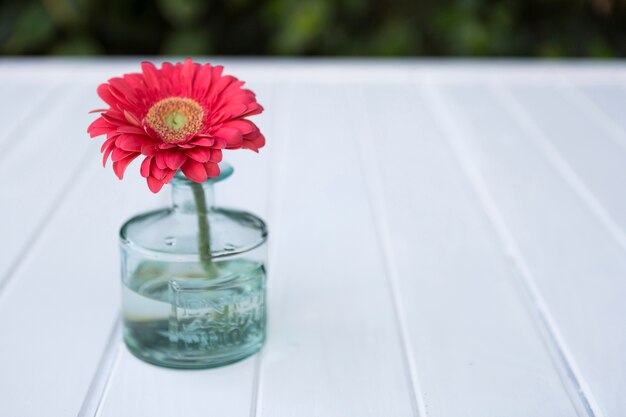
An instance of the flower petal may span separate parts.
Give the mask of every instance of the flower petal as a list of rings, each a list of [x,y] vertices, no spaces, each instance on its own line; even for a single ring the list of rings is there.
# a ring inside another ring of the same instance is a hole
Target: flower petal
[[[115,129],[115,126],[108,122],[103,117],[99,117],[94,121],[90,124],[87,130],[92,138],[98,136],[105,134],[114,129]]]
[[[226,147],[231,148],[231,149],[241,147],[241,142],[242,144],[243,138],[242,134],[239,130],[229,127],[223,126],[215,132],[214,137],[217,139],[224,139],[226,142]]]
[[[204,97],[210,86],[212,78],[212,66],[207,64],[208,65],[202,65],[196,74],[194,81],[194,90],[199,97]]]
[[[137,152],[132,152],[126,151],[117,147],[115,147],[112,152],[111,157],[112,162],[116,162],[128,157],[129,156],[134,154]]]
[[[246,149],[250,149],[256,152],[258,152],[260,148],[265,145],[265,137],[258,131],[246,136],[242,144],[242,148]]]
[[[126,102],[132,103],[136,102],[136,97],[134,89],[129,85],[125,79],[116,77],[109,80],[109,85],[113,88],[109,88],[111,93],[118,98],[120,98],[117,92],[121,93]]]
[[[177,170],[183,165],[187,158],[184,152],[172,151],[165,154],[165,160],[167,167],[173,170]]]
[[[124,113],[119,112],[115,110],[108,110],[108,111],[102,114],[101,117],[111,124],[117,128],[117,127],[127,125],[128,122],[123,114]]]
[[[212,138],[201,137],[201,138],[194,139],[189,143],[191,143],[198,146],[212,146],[215,142],[216,141]]]
[[[150,168],[153,157],[150,157],[150,156],[145,158],[142,162],[140,170],[140,173],[142,177],[147,178],[150,174]]]
[[[220,174],[220,169],[217,163],[208,162],[204,164],[204,168],[207,176],[211,178],[217,178]]]
[[[103,166],[106,166],[106,163],[111,153],[115,148],[114,144],[111,144],[103,150],[103,156],[102,160]]]
[[[261,105],[256,102],[250,103],[247,107],[246,111],[242,114],[241,113],[240,117],[248,117],[262,113],[264,109]]]
[[[113,136],[109,138],[102,144],[100,151],[101,152],[105,152],[106,149],[111,146],[115,144],[116,138],[116,136]]]
[[[152,90],[160,90],[159,76],[159,72],[154,65],[150,62],[142,62],[141,65],[142,70],[147,87]]]
[[[180,75],[180,79],[182,86],[183,91],[188,95],[191,95],[192,91],[193,83],[194,69],[192,61],[189,57],[184,62],[182,66]]]
[[[115,142],[116,146],[124,150],[137,152],[141,152],[142,146],[146,143],[151,143],[152,141],[146,137],[143,137],[135,135],[121,134],[117,138]]]
[[[100,84],[97,88],[97,93],[101,99],[112,107],[118,104],[118,100],[110,93],[109,86],[107,83],[102,83],[104,84]]]
[[[153,163],[151,163],[150,168],[150,176],[152,176],[156,178],[157,179],[161,180],[166,177],[169,171],[167,168],[163,169],[159,167],[158,166],[157,164]]]
[[[165,169],[167,168],[167,164],[165,160],[165,154],[164,152],[160,152],[155,155],[154,160],[156,162],[156,166],[161,169]]]
[[[248,106],[244,104],[230,104],[225,106],[216,113],[215,122],[224,121],[237,118],[243,115],[248,110]]]
[[[212,84],[209,94],[213,96],[217,96],[221,93],[232,83],[239,81],[235,77],[227,75],[223,76],[214,77],[214,81]],[[220,73],[221,76],[221,70]],[[214,67],[217,68],[219,67]]]
[[[243,135],[249,134],[255,130],[258,130],[258,127],[252,122],[248,120],[244,119],[234,119],[224,123],[223,126],[236,129]]]
[[[113,163],[113,170],[120,180],[124,178],[123,177],[125,171],[127,167],[133,160],[139,156],[139,153],[135,153],[121,160],[117,161]]]
[[[146,135],[146,132],[141,128],[134,126],[121,126],[117,128],[117,131],[121,133],[126,133],[140,135]]]
[[[203,163],[208,162],[211,158],[211,150],[207,148],[199,147],[194,148],[185,150],[185,154],[191,158],[199,162]]]
[[[182,167],[182,171],[189,180],[200,183],[206,181],[208,175],[205,169],[204,165],[192,159],[188,159]]]
[[[126,110],[124,110],[124,115],[127,121],[132,124],[138,127],[141,127],[141,123],[137,117],[133,114]]]
[[[194,144],[188,143],[181,143],[177,144],[177,147],[181,149],[190,149],[196,147]]]
[[[147,183],[150,190],[154,193],[158,193],[162,188],[164,184],[164,182],[155,178],[151,176],[147,176]]]
[[[154,155],[158,152],[154,143],[144,143],[141,148],[141,152],[142,154],[148,156],[152,156]]]
[[[211,156],[210,161],[216,163],[220,162],[222,159],[222,150],[220,149],[213,149],[211,152]]]
[[[221,138],[215,138],[215,142],[212,148],[220,149],[225,148],[226,148],[227,144],[225,139]]]
[[[172,149],[177,147],[179,145],[175,143],[161,142],[162,143],[158,143],[157,147],[160,149]]]
[[[167,184],[168,183],[172,180],[175,175],[177,171],[178,170],[172,170],[164,177],[163,182]]]

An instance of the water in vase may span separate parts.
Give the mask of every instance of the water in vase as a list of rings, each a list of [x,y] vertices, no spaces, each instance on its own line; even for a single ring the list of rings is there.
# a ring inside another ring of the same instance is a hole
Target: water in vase
[[[217,366],[236,361],[251,355],[260,349],[264,342],[266,321],[265,306],[265,270],[262,264],[245,258],[212,262],[213,278],[208,278],[204,266],[198,262],[181,262],[173,263],[153,261],[145,261],[139,265],[128,281],[123,283],[122,298],[124,322],[124,337],[127,345],[134,354],[149,362],[180,368],[191,368]]]

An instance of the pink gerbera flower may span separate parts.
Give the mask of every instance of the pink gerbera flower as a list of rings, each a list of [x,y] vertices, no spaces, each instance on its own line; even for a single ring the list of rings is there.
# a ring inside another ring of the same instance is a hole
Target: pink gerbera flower
[[[121,179],[128,164],[141,155],[145,156],[141,165],[140,174],[146,178],[150,190],[156,193],[171,180],[178,169],[182,170],[186,177],[195,182],[203,182],[210,177],[217,177],[220,171],[217,163],[222,160],[222,149],[234,149],[245,148],[257,151],[265,144],[265,139],[256,125],[246,118],[263,112],[253,92],[242,87],[244,83],[231,76],[222,75],[223,67],[197,64],[188,59],[183,63],[172,64],[165,62],[159,70],[150,62],[141,63],[142,73],[125,74],[122,78],[113,78],[98,87],[97,93],[111,108],[103,110],[94,110],[102,114],[87,128],[91,137],[107,134],[107,138],[102,146],[103,164],[111,157],[115,174]]]

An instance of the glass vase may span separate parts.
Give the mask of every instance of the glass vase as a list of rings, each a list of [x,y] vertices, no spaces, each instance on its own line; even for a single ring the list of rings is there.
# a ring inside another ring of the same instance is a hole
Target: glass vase
[[[122,302],[124,341],[133,354],[143,360],[158,365],[177,368],[205,368],[219,366],[240,360],[257,352],[264,344],[266,328],[266,308],[265,304],[267,227],[261,219],[247,212],[216,207],[214,200],[214,185],[232,174],[233,168],[223,163],[220,176],[199,184],[190,181],[179,172],[172,181],[172,207],[138,215],[124,224],[120,232],[122,272]]]

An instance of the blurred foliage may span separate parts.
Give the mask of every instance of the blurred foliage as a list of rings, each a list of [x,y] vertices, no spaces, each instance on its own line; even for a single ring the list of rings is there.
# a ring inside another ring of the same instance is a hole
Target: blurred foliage
[[[14,0],[0,2],[0,53],[7,55],[35,54],[90,55],[100,54],[179,55],[350,55],[377,56],[565,56],[598,57],[626,56],[626,0],[432,0],[428,1],[402,0],[273,0],[266,1],[236,0]]]

